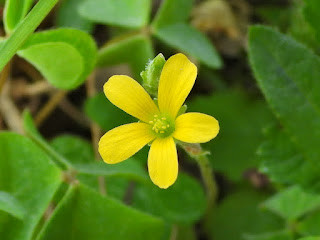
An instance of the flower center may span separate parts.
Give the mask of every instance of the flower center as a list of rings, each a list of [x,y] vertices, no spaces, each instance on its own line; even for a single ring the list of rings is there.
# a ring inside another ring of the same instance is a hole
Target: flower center
[[[174,125],[171,120],[166,117],[158,115],[154,115],[153,120],[151,121],[149,121],[149,123],[152,127],[153,132],[159,137],[163,138],[166,137],[170,136],[174,131],[175,130]]]

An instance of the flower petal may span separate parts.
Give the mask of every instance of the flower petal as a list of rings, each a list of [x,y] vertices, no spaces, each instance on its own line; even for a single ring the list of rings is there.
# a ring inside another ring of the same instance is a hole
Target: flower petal
[[[99,145],[99,152],[102,158],[106,163],[113,164],[120,162],[127,159],[133,155],[137,152],[143,147],[150,142],[155,138],[151,132],[149,125],[144,123],[131,123],[120,126],[109,131],[100,138]]]
[[[207,142],[214,138],[218,134],[219,130],[219,124],[217,120],[213,117],[205,114],[199,113],[193,112],[195,113],[189,113],[183,114],[178,117],[175,122],[175,132],[173,133],[173,137],[184,142],[191,143],[202,143]]]
[[[127,76],[123,75],[113,75],[104,85],[104,92],[106,96],[110,101],[113,104],[124,111],[133,116],[141,120],[141,121],[148,122],[153,116],[159,112],[158,108],[149,95],[140,84],[133,79]]]
[[[172,185],[176,181],[178,173],[178,163],[176,146],[172,137],[162,138],[155,139],[151,146],[149,153],[148,160],[148,168],[150,177],[153,183],[160,187],[165,189]]]
[[[180,53],[173,56],[169,58],[165,64],[161,74],[160,79],[158,93],[158,104],[161,112],[165,112],[171,115],[174,120],[177,114],[191,90],[195,82],[197,74],[197,67],[184,55]]]

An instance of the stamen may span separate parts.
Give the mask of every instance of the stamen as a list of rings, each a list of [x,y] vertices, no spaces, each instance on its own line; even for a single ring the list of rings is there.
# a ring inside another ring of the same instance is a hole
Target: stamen
[[[160,116],[156,114],[155,116],[154,114],[153,120],[150,120],[149,123],[151,125],[151,129],[160,137],[166,137],[170,135],[174,130],[174,128],[172,128],[170,122],[169,122],[167,117]]]

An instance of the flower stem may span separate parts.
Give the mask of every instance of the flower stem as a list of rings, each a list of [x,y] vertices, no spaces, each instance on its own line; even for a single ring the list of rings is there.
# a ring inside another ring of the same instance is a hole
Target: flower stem
[[[200,144],[179,143],[179,144],[188,154],[191,158],[195,159],[200,169],[201,175],[206,189],[207,199],[207,205],[206,218],[211,215],[213,209],[214,209],[216,202],[218,194],[218,188],[215,179],[213,171],[208,158],[207,155],[211,153],[210,152],[203,150]]]
[[[197,158],[194,159],[196,159],[199,166],[203,181],[205,185],[207,194],[207,202],[208,200],[207,207],[207,215],[210,215],[215,206],[218,194],[218,189],[210,163],[208,158],[206,155],[202,155]]]

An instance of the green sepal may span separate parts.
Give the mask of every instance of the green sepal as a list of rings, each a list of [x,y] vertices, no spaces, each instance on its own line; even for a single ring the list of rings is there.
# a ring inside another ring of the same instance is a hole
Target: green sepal
[[[185,104],[183,105],[182,106],[179,111],[177,115],[178,116],[182,115],[183,114],[187,111],[187,105]]]

